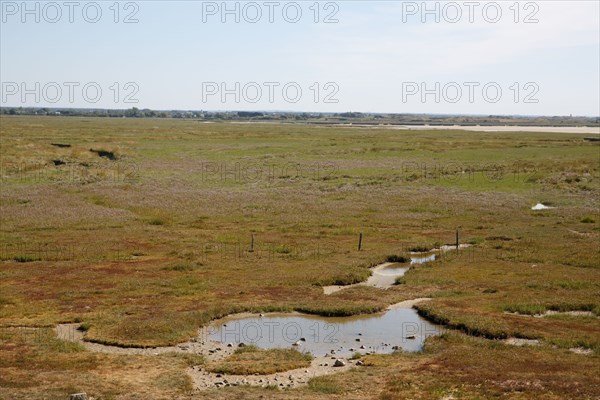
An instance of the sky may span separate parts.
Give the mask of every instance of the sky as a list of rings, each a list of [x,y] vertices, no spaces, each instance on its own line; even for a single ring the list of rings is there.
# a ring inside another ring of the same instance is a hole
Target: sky
[[[147,108],[161,110],[266,110],[320,112],[363,112],[500,115],[600,115],[600,1],[313,1],[204,2],[200,1],[83,1],[29,2],[1,0],[0,5],[0,106],[12,107]]]

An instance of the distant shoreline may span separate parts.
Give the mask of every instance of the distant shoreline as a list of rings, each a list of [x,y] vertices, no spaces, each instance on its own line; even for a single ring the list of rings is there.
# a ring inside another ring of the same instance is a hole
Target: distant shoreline
[[[540,132],[561,133],[600,134],[600,127],[575,127],[563,126],[559,127],[549,126],[484,126],[458,125],[404,125],[400,126],[388,125],[389,126],[367,126],[369,127],[379,127],[388,129],[411,130],[458,130],[482,132]],[[360,126],[358,125],[341,125],[344,126]],[[366,125],[362,127],[367,127]]]

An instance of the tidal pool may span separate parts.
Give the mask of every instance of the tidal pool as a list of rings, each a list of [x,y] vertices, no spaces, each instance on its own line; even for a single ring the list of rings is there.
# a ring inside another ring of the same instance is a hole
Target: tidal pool
[[[419,317],[416,311],[411,308],[392,306],[388,311],[375,314],[346,317],[324,317],[294,313],[287,314],[272,313],[262,316],[231,316],[218,321],[209,327],[206,333],[209,339],[226,344],[230,343],[237,347],[241,342],[247,345],[252,344],[265,349],[294,347],[301,351],[307,351],[316,356],[323,356],[329,354],[345,357],[351,356],[354,352],[391,353],[397,348],[412,352],[421,350],[426,338],[440,333],[440,328]]]

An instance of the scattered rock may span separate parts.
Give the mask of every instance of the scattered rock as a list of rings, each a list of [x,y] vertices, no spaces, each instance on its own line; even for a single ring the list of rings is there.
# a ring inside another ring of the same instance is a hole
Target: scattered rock
[[[245,343],[241,342],[242,343],[239,343],[238,347],[245,347],[246,346]]]
[[[537,203],[536,205],[531,208],[531,210],[536,210],[534,211],[540,210],[544,210],[553,208],[555,207],[550,207],[545,205],[541,203]]]
[[[364,365],[364,362],[360,360],[359,359],[356,363],[357,366],[361,366]]]
[[[569,350],[574,353],[584,355],[588,355],[593,354],[593,351],[594,350],[581,347],[577,347],[579,348],[570,348]]]
[[[345,362],[340,359],[336,359],[335,364],[334,362],[333,367],[343,367],[347,364]]]
[[[77,394],[72,394],[69,396],[69,400],[88,400],[88,397],[86,393],[79,393]]]
[[[67,163],[61,160],[55,159],[57,160],[52,160],[55,166],[65,165]]]
[[[228,343],[227,346],[228,347],[233,347],[233,344],[232,343]]]
[[[405,339],[409,339],[413,340],[411,339],[416,339],[416,336],[414,335],[409,335],[405,337],[407,338]]]
[[[513,337],[502,340],[505,344],[516,346],[535,346],[540,344],[540,341],[536,339],[528,339],[516,338]]]

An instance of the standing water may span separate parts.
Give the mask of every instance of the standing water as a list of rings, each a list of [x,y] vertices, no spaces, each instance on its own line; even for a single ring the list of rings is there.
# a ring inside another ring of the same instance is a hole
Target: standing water
[[[346,317],[323,317],[296,313],[292,314],[269,314],[261,316],[228,317],[211,326],[207,333],[209,339],[224,343],[254,345],[265,349],[294,347],[301,351],[307,351],[316,356],[331,354],[348,357],[356,352],[391,353],[397,348],[412,352],[421,350],[426,337],[439,334],[439,329],[434,325],[421,318],[414,309],[397,307],[381,313]]]

